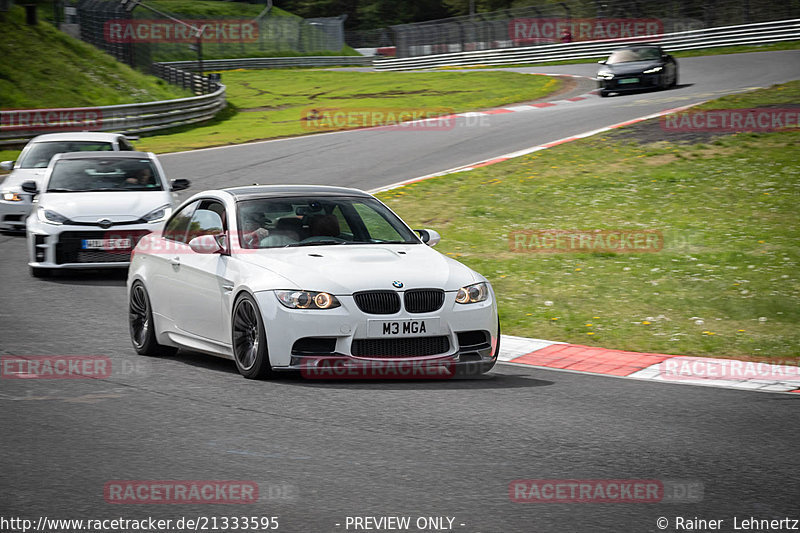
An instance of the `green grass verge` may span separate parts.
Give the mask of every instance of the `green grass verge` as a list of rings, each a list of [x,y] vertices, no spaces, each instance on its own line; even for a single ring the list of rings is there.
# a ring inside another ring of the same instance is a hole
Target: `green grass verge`
[[[724,55],[740,53],[788,50],[800,49],[800,40],[760,45],[750,45],[723,47],[709,48],[672,52],[667,51],[676,58],[715,55]],[[445,67],[439,67],[440,70],[485,69],[532,67],[591,63],[609,57],[606,55],[598,55],[597,57],[569,60],[529,63],[522,63],[503,65],[481,65],[458,67],[459,66]]]
[[[223,73],[230,109],[208,124],[187,128],[174,133],[144,138],[137,144],[138,148],[158,152],[165,152],[240,143],[250,141],[300,135],[348,128],[320,128],[303,119],[312,108],[322,111],[399,110],[412,110],[431,115],[438,115],[497,106],[540,98],[558,89],[562,83],[559,79],[504,72],[490,72],[478,74],[448,73],[345,72],[291,69],[282,70],[227,71]]]
[[[496,290],[504,333],[635,351],[708,356],[748,356],[797,359],[800,342],[800,248],[798,147],[800,131],[718,136],[705,144],[682,144],[666,141],[640,143],[637,132],[650,130],[650,138],[667,138],[657,122],[651,122],[588,138],[481,169],[428,180],[378,195],[413,227],[431,227],[444,235],[438,249],[487,275]],[[664,249],[656,253],[520,253],[510,251],[509,234],[514,230],[541,229],[659,229],[664,234]],[[730,96],[705,106],[718,108],[764,106],[799,101],[800,81],[738,96]]]
[[[192,96],[190,92],[174,87],[155,77],[144,75],[118,62],[110,56],[83,42],[72,38],[43,21],[33,27],[25,25],[23,8],[17,6],[4,15],[6,19],[0,28],[0,55],[4,59],[0,64],[0,108],[34,108],[96,106],[152,101]]]

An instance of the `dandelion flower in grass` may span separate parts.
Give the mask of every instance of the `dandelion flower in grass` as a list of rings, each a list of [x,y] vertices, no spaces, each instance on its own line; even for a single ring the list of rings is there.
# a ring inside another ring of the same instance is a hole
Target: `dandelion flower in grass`
[[[736,331],[740,333],[747,331],[743,329],[739,329],[739,330]]]
[[[583,269],[579,268],[575,268],[575,271],[580,271]]]
[[[593,335],[596,333],[594,332],[587,332],[587,335]]]
[[[643,325],[650,325],[651,323],[650,321],[645,320],[641,322]]]
[[[560,318],[558,317],[555,317],[551,318],[551,321],[556,321]]]
[[[585,326],[587,327],[591,327],[594,325],[590,323],[586,323]]]

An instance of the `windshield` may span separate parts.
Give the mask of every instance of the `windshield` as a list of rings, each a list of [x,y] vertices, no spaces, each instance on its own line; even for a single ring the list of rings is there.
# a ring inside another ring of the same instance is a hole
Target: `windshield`
[[[122,158],[112,159],[89,158],[85,159],[70,159],[57,161],[53,168],[46,192],[78,192],[163,190],[161,180],[152,163],[149,159]]]
[[[83,141],[56,141],[54,142],[41,142],[33,143],[19,161],[20,168],[43,168],[47,167],[52,157],[57,154],[61,153],[85,151],[113,151],[113,144],[109,142]]]
[[[612,53],[606,63],[609,64],[614,64],[639,61],[646,61],[657,60],[661,58],[661,53],[658,48],[650,47],[642,47],[638,48],[634,48],[619,50]]]
[[[249,248],[268,248],[341,244],[387,244],[391,243],[416,244],[420,242],[414,233],[407,228],[404,223],[385,206],[375,199],[358,197],[297,197],[293,198],[274,198],[242,201],[238,203],[238,222],[242,246]]]

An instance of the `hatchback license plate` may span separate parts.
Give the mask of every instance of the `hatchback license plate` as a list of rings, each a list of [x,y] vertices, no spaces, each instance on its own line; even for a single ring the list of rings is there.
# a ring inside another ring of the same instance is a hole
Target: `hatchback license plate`
[[[636,78],[628,78],[626,79],[621,79],[619,80],[619,84],[629,84],[638,83],[640,79]]]
[[[84,239],[82,242],[82,249],[87,250],[124,250],[131,249],[131,238],[116,238],[114,239]]]
[[[425,319],[385,320],[368,320],[368,336],[372,338],[400,337],[426,336],[439,334],[439,318],[427,318]]]

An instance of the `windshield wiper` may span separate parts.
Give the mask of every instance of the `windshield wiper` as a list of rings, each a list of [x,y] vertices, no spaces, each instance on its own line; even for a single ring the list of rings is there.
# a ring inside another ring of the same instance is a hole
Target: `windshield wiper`
[[[306,243],[301,242],[293,244],[286,245],[285,247],[300,247],[311,246],[330,245],[334,245],[345,244],[349,241],[329,240],[317,240],[319,241],[304,242]]]

